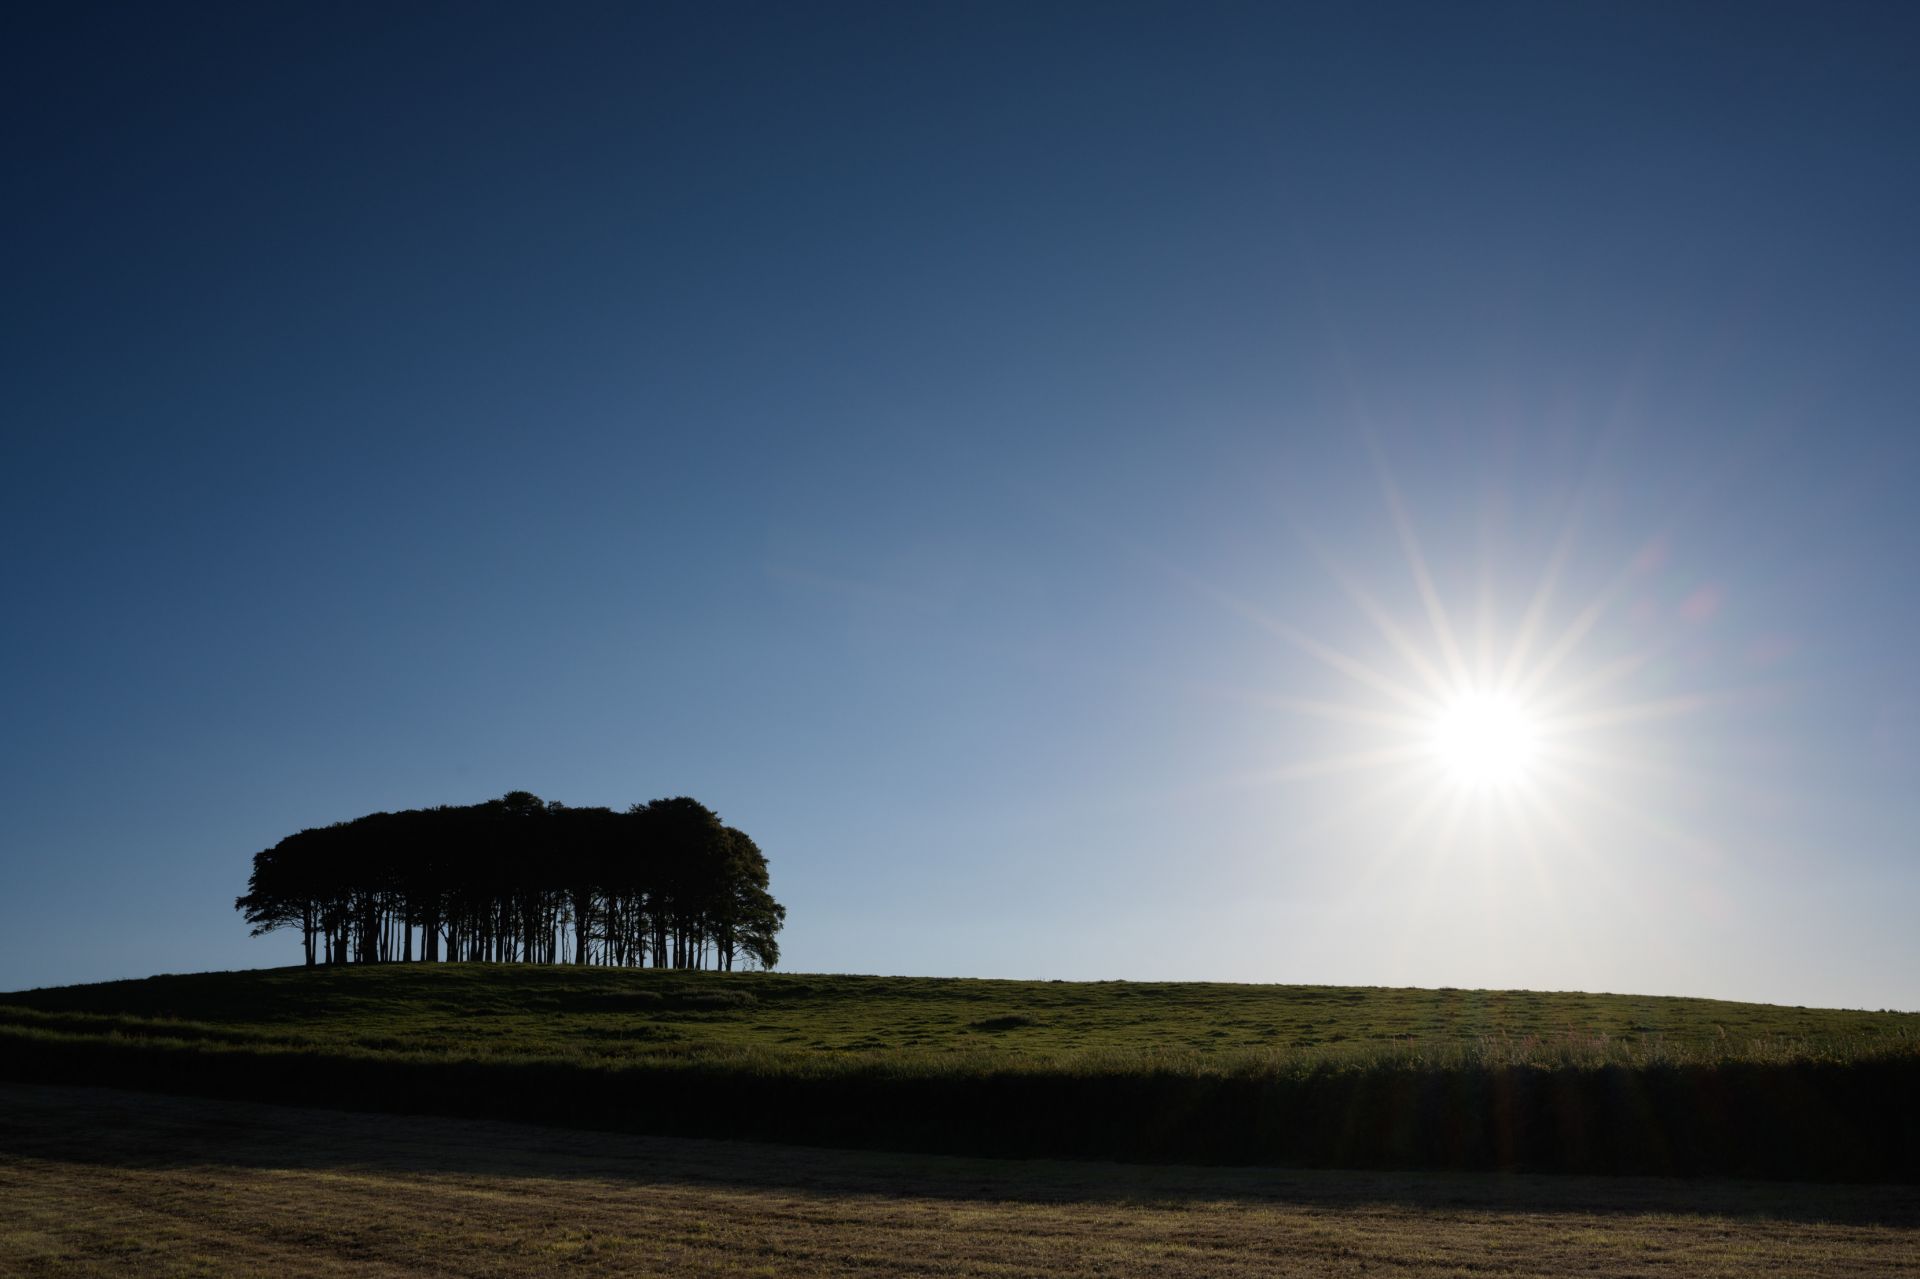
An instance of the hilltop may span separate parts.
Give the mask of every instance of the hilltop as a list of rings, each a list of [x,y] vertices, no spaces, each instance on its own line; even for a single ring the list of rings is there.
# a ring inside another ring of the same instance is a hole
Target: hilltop
[[[1920,1014],[1827,1010],[1651,996],[1197,983],[1045,982],[463,964],[391,964],[180,975],[0,995],[0,1075],[23,1080],[90,1082],[266,1100],[530,1119],[592,1127],[930,1150],[1211,1160],[1912,1176],[1920,1131]]]
[[[1286,1065],[1379,1058],[1527,1060],[1545,1063],[1821,1056],[1850,1058],[1886,1046],[1920,1042],[1920,1014],[1815,1009],[1688,998],[1581,993],[1206,983],[1073,982],[766,973],[715,974],[561,966],[388,964],[174,975],[0,995],[0,1025],[267,1046],[524,1058],[579,1057],[623,1065],[653,1059],[907,1055],[920,1059],[950,1055],[1060,1064],[1135,1055],[1206,1060],[1258,1056]]]

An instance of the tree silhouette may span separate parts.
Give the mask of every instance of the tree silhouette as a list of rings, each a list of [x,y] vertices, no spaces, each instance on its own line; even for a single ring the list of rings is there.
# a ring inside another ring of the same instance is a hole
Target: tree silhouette
[[[301,930],[305,963],[476,961],[593,964],[732,970],[740,961],[772,969],[786,910],[770,894],[766,859],[751,839],[692,798],[659,799],[618,813],[606,808],[572,808],[519,790],[481,804],[379,813],[295,833],[254,855],[246,892],[235,901],[255,937],[287,927]]]

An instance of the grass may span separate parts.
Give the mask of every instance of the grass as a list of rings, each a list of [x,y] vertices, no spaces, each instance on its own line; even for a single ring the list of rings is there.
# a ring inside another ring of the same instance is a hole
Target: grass
[[[1047,982],[755,973],[720,974],[507,965],[388,965],[179,975],[0,995],[0,1025],[72,1034],[162,1037],[205,1044],[477,1058],[559,1059],[598,1064],[755,1061],[840,1069],[851,1060],[912,1062],[916,1070],[957,1062],[960,1069],[1180,1063],[1186,1069],[1224,1069],[1249,1061],[1283,1067],[1394,1063],[1586,1065],[1818,1059],[1843,1061],[1920,1049],[1920,1014],[1810,1009],[1693,999],[1599,994],[1186,983]]]
[[[810,1279],[901,1274],[1213,1277],[1359,1275],[1406,1279],[1577,1274],[1602,1279],[1789,1274],[1815,1279],[1920,1276],[1920,1205],[1905,1188],[1606,1179],[1212,1169],[953,1159],[562,1132],[493,1122],[362,1115],[88,1089],[0,1086],[0,1274],[31,1276],[455,1275],[760,1275]]]
[[[524,1118],[603,1127],[980,1153],[1188,1159],[1916,1178],[1920,1154],[1920,1014],[1809,1009],[1689,999],[1557,993],[1169,983],[1069,983],[459,965],[397,965],[186,975],[0,995],[0,1077],[125,1084],[246,1097]]]

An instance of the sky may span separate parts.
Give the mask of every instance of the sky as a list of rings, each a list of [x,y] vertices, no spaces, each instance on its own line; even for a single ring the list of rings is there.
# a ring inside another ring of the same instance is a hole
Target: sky
[[[0,25],[6,156],[0,527],[0,988],[299,962],[297,935],[252,939],[233,907],[254,852],[305,826],[525,789],[576,806],[694,795],[759,842],[789,915],[782,966],[803,971],[1609,990],[1853,1007],[1920,1009],[1920,502],[1919,10],[1887,4],[599,4],[535,5],[9,5]],[[1456,728],[1473,710],[1502,761],[1463,765]]]

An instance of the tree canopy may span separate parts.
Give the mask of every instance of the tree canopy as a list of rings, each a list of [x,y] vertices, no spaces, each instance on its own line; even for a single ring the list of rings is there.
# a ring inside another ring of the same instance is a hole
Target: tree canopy
[[[732,970],[736,964],[774,967],[785,910],[770,894],[766,859],[751,838],[690,797],[659,799],[618,812],[602,807],[572,808],[517,791],[480,804],[378,813],[295,833],[254,855],[247,892],[235,901],[256,937],[283,928],[300,929],[306,964],[403,961],[424,960],[598,964]]]

